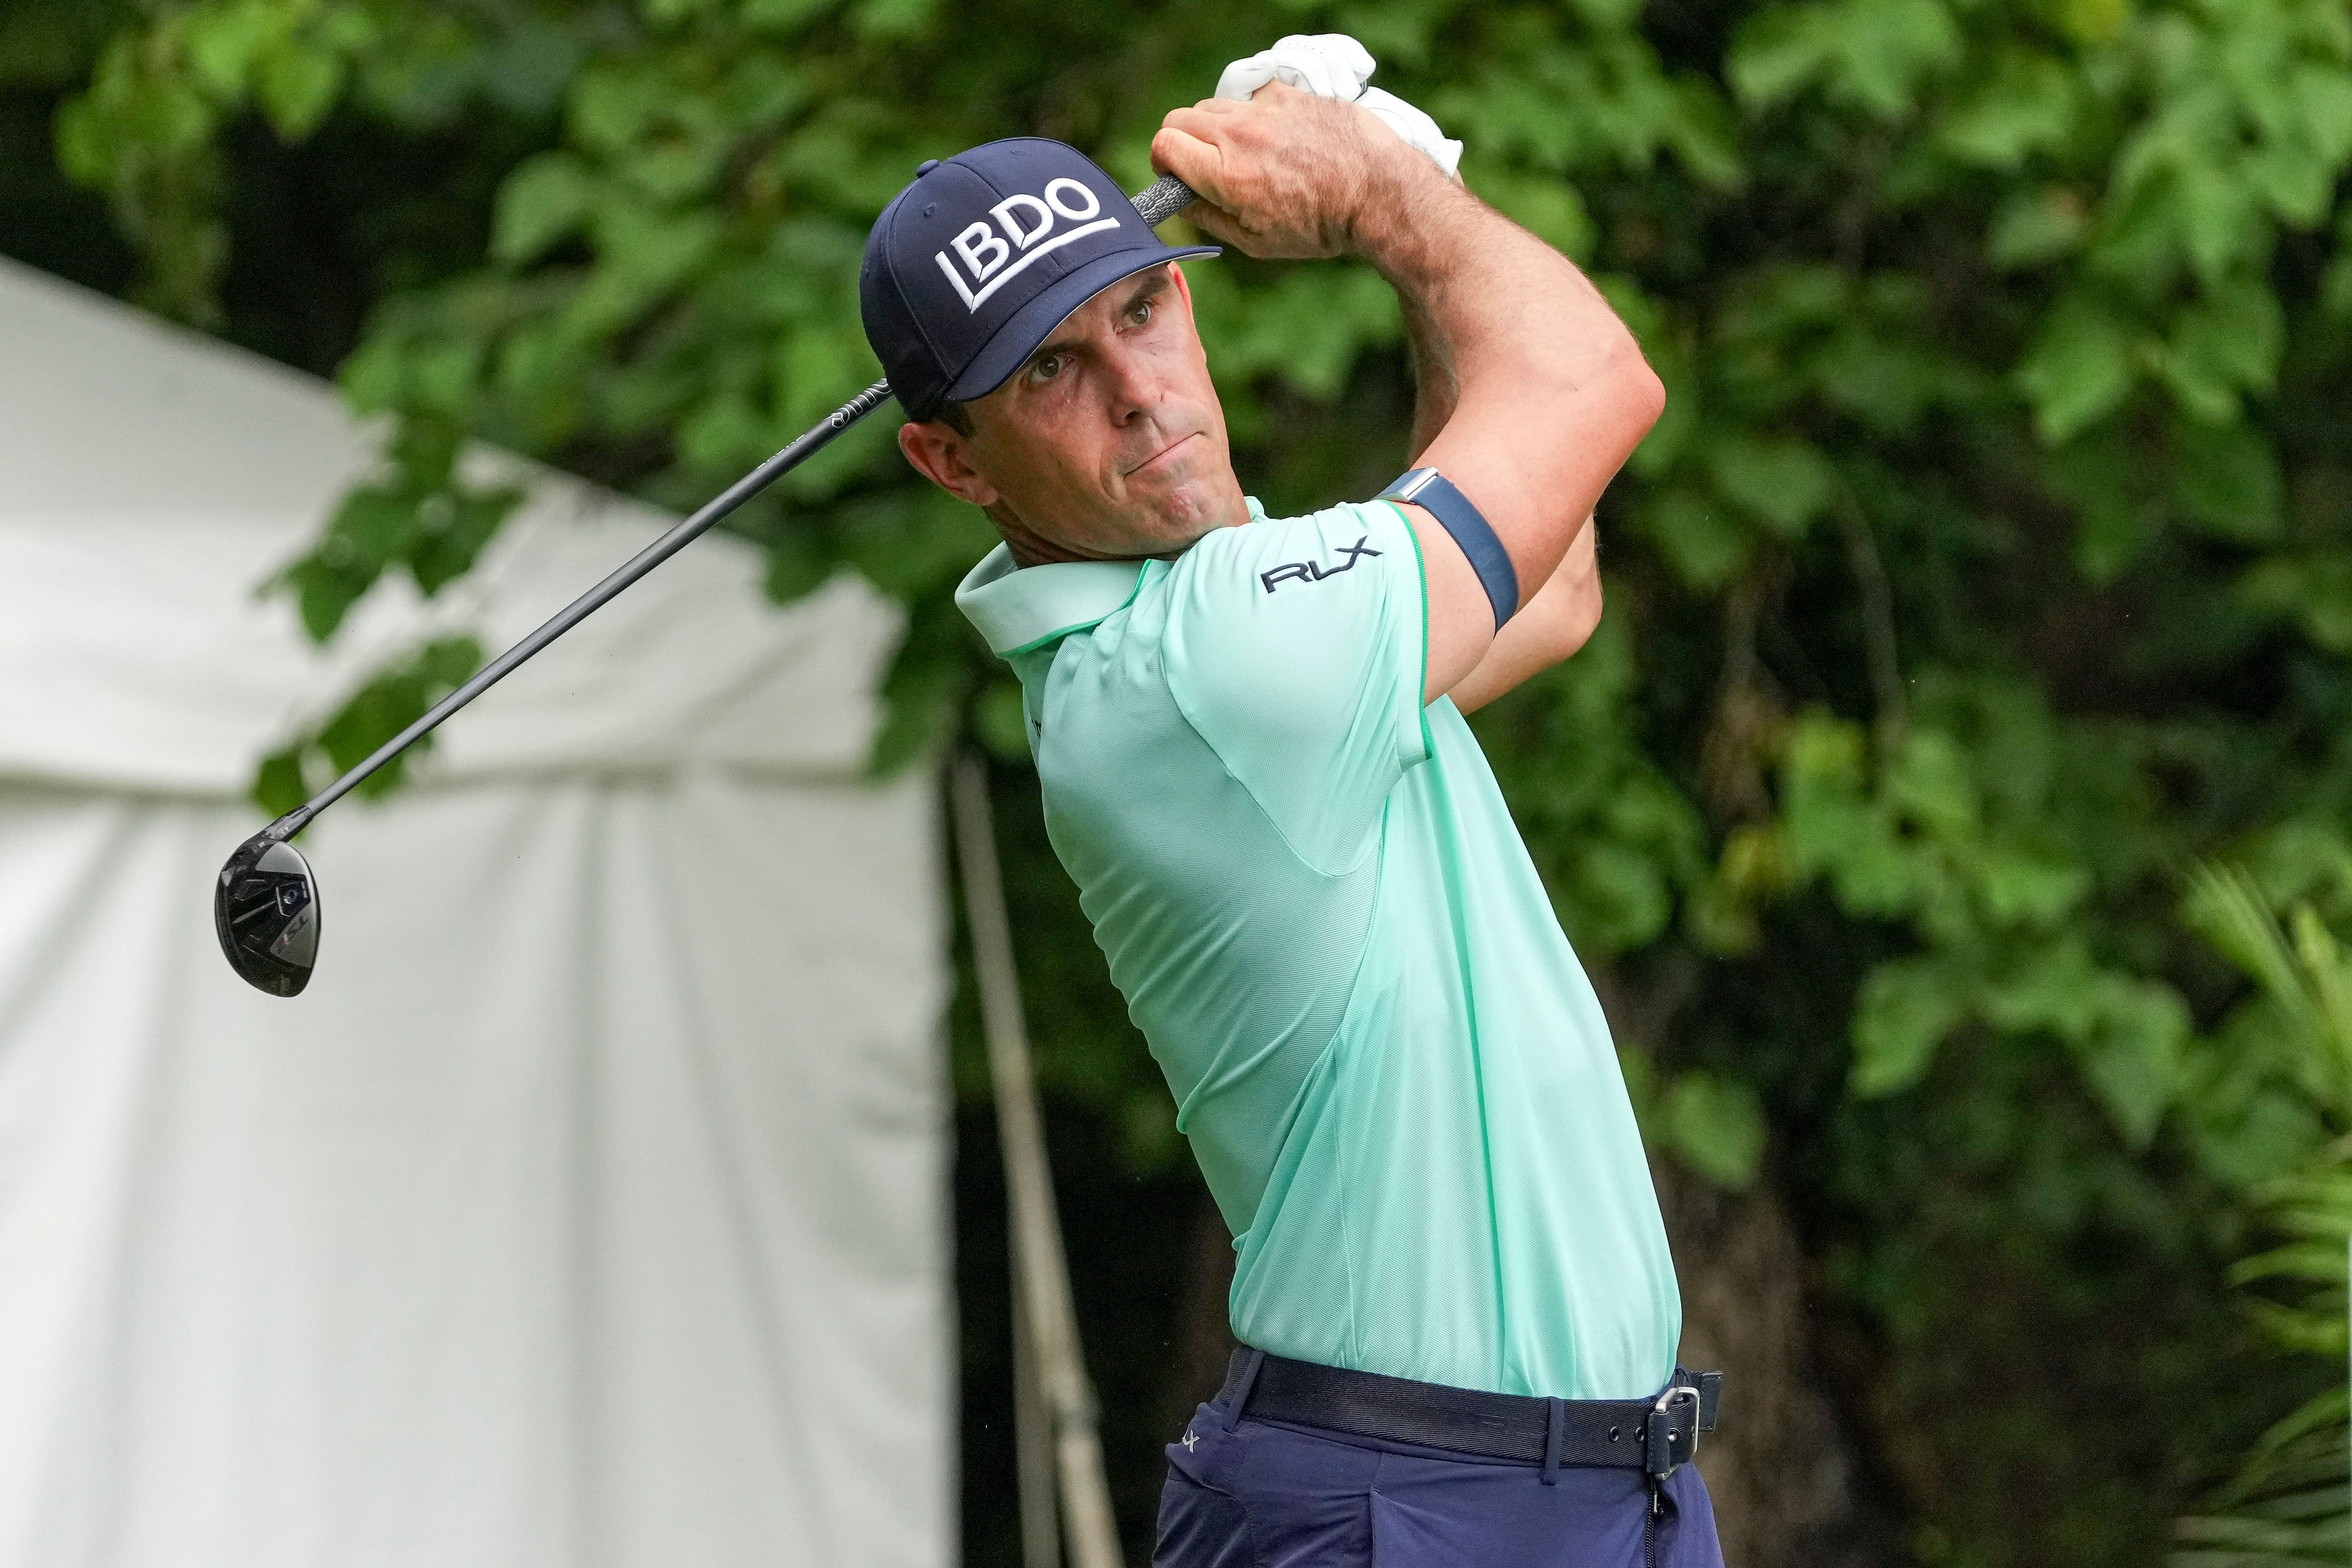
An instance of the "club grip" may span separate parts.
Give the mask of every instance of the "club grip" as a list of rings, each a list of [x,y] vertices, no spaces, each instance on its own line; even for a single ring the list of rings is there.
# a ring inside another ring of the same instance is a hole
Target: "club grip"
[[[1195,199],[1197,194],[1174,175],[1163,175],[1147,189],[1131,198],[1134,205],[1148,225],[1155,227]]]

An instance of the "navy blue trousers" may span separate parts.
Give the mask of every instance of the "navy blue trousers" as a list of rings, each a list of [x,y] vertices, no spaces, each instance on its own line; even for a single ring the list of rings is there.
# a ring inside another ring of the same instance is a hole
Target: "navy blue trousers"
[[[1160,1507],[1153,1568],[1723,1568],[1709,1495],[1695,1468],[1685,1464],[1664,1482],[1654,1516],[1650,1486],[1638,1469],[1561,1468],[1548,1486],[1538,1468],[1297,1425],[1245,1418],[1230,1428],[1222,1406],[1202,1405],[1181,1437],[1166,1449],[1170,1466]]]

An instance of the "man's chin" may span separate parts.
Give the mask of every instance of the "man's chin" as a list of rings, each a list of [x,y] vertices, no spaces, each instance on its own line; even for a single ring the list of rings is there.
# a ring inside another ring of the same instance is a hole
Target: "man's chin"
[[[1165,485],[1153,485],[1136,497],[1138,518],[1151,534],[1162,539],[1180,539],[1181,549],[1218,528],[1246,520],[1246,508],[1239,497],[1239,486],[1229,475],[1192,472],[1171,475]]]
[[[1095,513],[1088,526],[1048,532],[1028,527],[992,511],[1024,564],[1038,564],[1057,559],[1133,559],[1177,556],[1216,528],[1246,522],[1249,516],[1237,482],[1228,470],[1223,474],[1194,472],[1171,475],[1166,483],[1139,487],[1120,497],[1115,509]]]

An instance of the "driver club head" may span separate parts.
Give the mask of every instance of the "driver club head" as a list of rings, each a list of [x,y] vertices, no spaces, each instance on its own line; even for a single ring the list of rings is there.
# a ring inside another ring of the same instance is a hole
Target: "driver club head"
[[[246,841],[224,864],[215,888],[215,926],[224,955],[236,971],[255,988],[275,996],[293,997],[304,989],[314,967],[320,927],[320,903],[314,876],[305,858],[290,844],[263,832]]]

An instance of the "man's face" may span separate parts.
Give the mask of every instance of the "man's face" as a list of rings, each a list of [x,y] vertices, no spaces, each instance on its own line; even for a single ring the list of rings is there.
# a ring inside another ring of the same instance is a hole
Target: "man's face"
[[[909,461],[945,489],[988,509],[1024,564],[1052,560],[1135,558],[1177,553],[1215,528],[1245,522],[1246,506],[1231,466],[1226,429],[1194,323],[1188,286],[1174,263],[1113,283],[1072,313],[1004,385],[966,406],[973,430],[967,436],[937,421],[902,425],[899,443]]]

